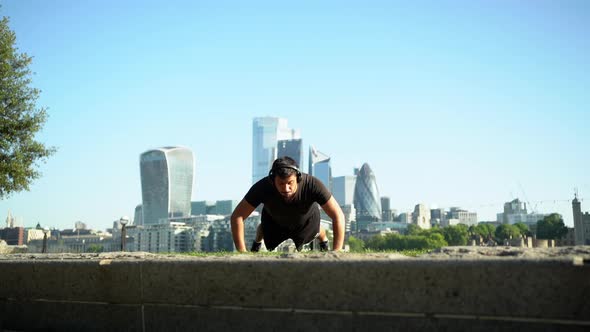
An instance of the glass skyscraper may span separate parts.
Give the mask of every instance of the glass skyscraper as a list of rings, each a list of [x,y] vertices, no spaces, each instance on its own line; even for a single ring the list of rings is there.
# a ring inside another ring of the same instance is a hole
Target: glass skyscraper
[[[290,157],[294,160],[301,169],[301,164],[303,157],[302,143],[302,139],[291,139],[289,140],[279,140],[277,146],[278,151],[277,158],[286,156]]]
[[[140,204],[136,206],[134,213],[133,225],[143,225],[143,217],[142,212],[143,214],[143,209],[141,204]]]
[[[317,150],[312,146],[310,146],[309,151],[309,174],[314,176],[320,180],[331,192],[332,190],[332,179],[331,164],[331,160],[329,156]]]
[[[252,166],[252,183],[255,183],[262,178],[268,175],[273,162],[277,157],[277,145],[279,140],[288,140],[300,138],[299,131],[287,128],[287,119],[274,117],[258,117],[253,119]]]
[[[191,199],[194,169],[193,153],[190,149],[182,147],[164,147],[147,151],[140,155],[140,164],[142,195],[142,216],[144,225],[152,225],[162,223],[166,219],[174,217],[189,217],[191,213]]]
[[[358,172],[356,180],[354,198],[354,203],[357,213],[357,221],[364,220],[377,221],[381,219],[382,215],[381,201],[375,176],[369,165],[365,163]]]
[[[338,177],[333,177],[333,187],[332,192],[334,197],[340,206],[353,205],[354,192],[355,188],[356,176],[342,176]]]

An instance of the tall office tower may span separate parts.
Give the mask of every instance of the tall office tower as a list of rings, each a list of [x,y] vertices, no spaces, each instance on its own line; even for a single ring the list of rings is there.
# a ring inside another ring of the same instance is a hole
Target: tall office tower
[[[134,212],[134,216],[133,225],[143,225],[142,206],[140,203],[139,205],[137,205]]]
[[[423,229],[429,229],[431,228],[431,224],[430,220],[431,216],[429,208],[426,205],[422,204],[417,204],[415,207],[414,212],[412,216],[412,219],[413,223]]]
[[[332,190],[332,183],[331,162],[329,156],[317,150],[312,146],[310,146],[309,153],[309,174],[314,176],[320,180],[329,190]]]
[[[167,219],[173,217],[187,217],[191,215],[191,199],[194,169],[193,153],[190,149],[182,147],[165,147],[146,151],[140,155],[140,165],[142,192],[142,212],[144,225],[167,224]]]
[[[364,163],[358,173],[355,185],[354,200],[354,206],[357,212],[357,222],[362,221],[377,221],[381,219],[381,210],[382,212],[380,197],[375,176],[369,165]]]
[[[393,212],[390,205],[390,198],[385,196],[381,197],[382,215],[382,220],[385,221],[392,221],[393,219]]]
[[[575,245],[585,245],[585,235],[584,224],[582,216],[583,216],[581,209],[581,204],[577,197],[577,192],[572,202],[573,213],[574,223]]]
[[[356,210],[353,204],[354,202],[354,193],[356,178],[355,176],[342,176],[338,177],[334,177],[332,180],[332,193],[335,199],[340,206],[344,214],[345,218],[345,231],[347,234],[351,232],[352,228],[352,224],[356,219]]]
[[[252,183],[255,183],[259,180],[268,175],[273,161],[277,158],[277,144],[279,140],[297,139],[301,137],[297,130],[287,128],[287,119],[272,117],[258,117],[253,119],[253,132],[252,155]]]
[[[355,188],[356,176],[341,176],[339,177],[334,177],[332,180],[333,189],[332,187],[332,193],[334,197],[340,206],[353,205],[354,199],[354,192]]]
[[[431,218],[431,222],[434,224],[435,223],[441,226],[444,224],[445,216],[445,211],[441,208],[430,209]]]
[[[291,139],[287,140],[279,140],[277,146],[277,158],[283,157],[287,156],[294,159],[300,169],[301,169],[301,163],[303,159],[302,139]]]

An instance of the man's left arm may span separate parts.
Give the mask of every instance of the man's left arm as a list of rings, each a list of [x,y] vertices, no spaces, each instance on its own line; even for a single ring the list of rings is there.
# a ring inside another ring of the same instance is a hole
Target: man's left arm
[[[333,230],[333,250],[337,251],[342,249],[344,241],[344,224],[345,222],[344,215],[339,205],[333,196],[332,195],[328,201],[325,204],[321,206],[324,211],[332,220]]]

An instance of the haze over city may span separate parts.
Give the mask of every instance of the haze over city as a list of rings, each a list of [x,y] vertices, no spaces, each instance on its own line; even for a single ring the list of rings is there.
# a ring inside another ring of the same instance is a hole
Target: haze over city
[[[587,36],[590,8],[588,1],[505,1],[483,2],[461,1],[371,1],[360,3],[299,1],[295,3],[213,1],[103,1],[98,2],[1,0],[0,14],[9,17],[20,51],[33,56],[33,85],[43,90],[37,104],[48,107],[49,118],[38,140],[59,149],[40,169],[44,175],[26,191],[0,201],[0,217],[5,218],[9,209],[21,225],[71,228],[76,221],[84,221],[90,228],[105,229],[122,215],[132,216],[134,207],[141,202],[139,155],[148,149],[173,145],[189,147],[195,154],[195,181],[192,200],[241,199],[251,184],[252,162],[252,118],[271,115],[288,119],[290,128],[299,129],[306,150],[309,143],[332,158],[333,176],[353,175],[353,168],[369,163],[375,174],[381,195],[390,197],[392,207],[400,212],[411,211],[418,202],[441,208],[456,206],[477,212],[479,221],[495,220],[504,203],[518,197],[539,213],[559,212],[568,226],[573,226],[571,203],[576,187],[582,200],[590,195],[588,142],[590,46]],[[590,202],[582,201],[582,210],[590,211]]]

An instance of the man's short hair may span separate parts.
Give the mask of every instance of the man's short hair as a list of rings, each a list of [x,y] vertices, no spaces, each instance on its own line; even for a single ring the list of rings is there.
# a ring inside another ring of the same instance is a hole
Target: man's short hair
[[[301,179],[301,173],[295,160],[287,156],[276,159],[274,162],[271,169],[269,173],[269,177],[273,182],[275,176],[282,178],[286,178],[292,175],[296,175],[298,183]]]

